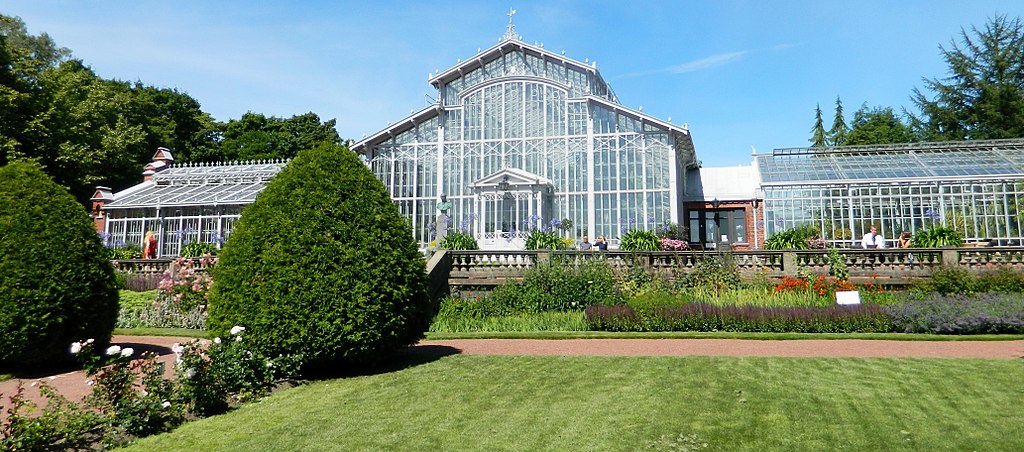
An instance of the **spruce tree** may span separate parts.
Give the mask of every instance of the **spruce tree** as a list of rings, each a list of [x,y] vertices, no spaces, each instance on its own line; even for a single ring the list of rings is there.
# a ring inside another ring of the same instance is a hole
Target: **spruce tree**
[[[836,111],[832,127],[828,133],[828,143],[832,146],[841,146],[845,144],[846,140],[846,136],[849,130],[846,124],[843,114],[843,109],[841,100],[839,96],[836,97]]]
[[[820,104],[817,103],[815,113],[815,122],[812,131],[812,136],[809,140],[814,147],[822,147],[827,146],[826,136],[826,132],[823,125],[822,110],[821,112]]]

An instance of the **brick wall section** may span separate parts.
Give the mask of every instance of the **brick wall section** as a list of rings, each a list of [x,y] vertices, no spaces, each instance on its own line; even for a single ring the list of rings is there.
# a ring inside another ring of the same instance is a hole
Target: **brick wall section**
[[[755,223],[763,213],[763,204],[759,203],[758,207],[755,209],[749,199],[742,201],[721,201],[718,210],[745,209],[746,244],[734,244],[733,249],[739,251],[746,251],[754,249],[755,245]],[[687,212],[682,220],[684,225],[689,226],[689,211],[693,209],[711,211],[715,210],[710,202],[690,202],[685,204]],[[757,236],[756,245],[758,249],[762,248],[766,238],[763,224],[758,224],[756,232]]]

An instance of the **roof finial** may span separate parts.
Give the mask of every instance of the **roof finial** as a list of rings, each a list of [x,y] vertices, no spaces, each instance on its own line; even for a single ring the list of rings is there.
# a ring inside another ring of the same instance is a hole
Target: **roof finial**
[[[513,17],[517,10],[510,8],[509,12],[507,13],[508,17],[508,22],[505,33],[502,38],[504,40],[520,41],[522,37],[516,33],[514,24],[513,23]]]

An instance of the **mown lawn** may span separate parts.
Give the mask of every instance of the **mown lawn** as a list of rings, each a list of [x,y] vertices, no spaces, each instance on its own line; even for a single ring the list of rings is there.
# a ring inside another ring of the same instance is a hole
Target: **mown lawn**
[[[650,446],[654,450],[691,450],[679,446],[707,446],[707,450],[1024,450],[1024,412],[1016,408],[1024,397],[1024,360],[675,357],[522,357],[454,355],[426,358],[397,370],[371,375],[319,381],[282,392],[228,414],[186,424],[174,432],[141,440],[131,450],[416,450],[638,450]]]

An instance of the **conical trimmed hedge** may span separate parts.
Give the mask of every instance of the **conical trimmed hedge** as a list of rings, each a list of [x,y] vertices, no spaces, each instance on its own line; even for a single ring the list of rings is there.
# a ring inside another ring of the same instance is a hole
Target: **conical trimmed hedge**
[[[326,145],[299,153],[268,185],[255,201],[244,210],[213,271],[214,283],[211,293],[208,327],[213,334],[225,336],[233,325],[246,326],[245,340],[265,355],[302,354],[306,365],[315,368],[372,361],[422,338],[432,317],[432,304],[428,297],[425,264],[406,222],[382,185],[352,151],[343,147]]]
[[[118,296],[113,269],[87,212],[66,189],[58,185],[34,163],[15,162],[0,168],[0,368],[17,367],[36,367],[60,363],[68,360],[71,341],[92,338],[102,345],[108,343],[117,318]]]

